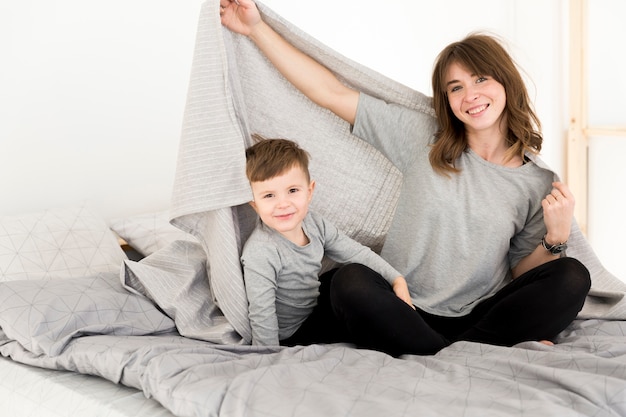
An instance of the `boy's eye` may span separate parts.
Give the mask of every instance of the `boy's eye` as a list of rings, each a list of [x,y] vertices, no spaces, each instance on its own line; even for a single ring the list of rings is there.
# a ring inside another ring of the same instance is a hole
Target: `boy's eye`
[[[299,189],[297,188],[292,188],[288,191],[291,193],[294,193],[299,191]]]
[[[275,195],[271,194],[266,194],[261,197],[263,198],[271,198]]]

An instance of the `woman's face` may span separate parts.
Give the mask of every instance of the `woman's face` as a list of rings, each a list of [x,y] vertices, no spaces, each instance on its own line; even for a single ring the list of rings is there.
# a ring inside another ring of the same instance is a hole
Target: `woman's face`
[[[464,125],[468,135],[483,133],[501,133],[501,123],[506,101],[506,93],[503,85],[490,76],[478,74],[473,74],[457,63],[453,63],[449,67],[444,81],[449,104],[453,113]]]

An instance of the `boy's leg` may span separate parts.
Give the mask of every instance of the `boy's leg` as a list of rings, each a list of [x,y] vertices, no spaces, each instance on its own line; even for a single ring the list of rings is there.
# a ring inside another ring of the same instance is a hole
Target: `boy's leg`
[[[492,344],[510,346],[523,341],[551,340],[567,327],[576,317],[583,305],[591,284],[589,273],[586,267],[574,258],[559,258],[531,270],[514,280],[489,299],[478,305],[470,314],[474,319],[475,324],[459,336],[458,340],[467,340]]]
[[[419,311],[413,309],[395,295],[390,284],[377,273],[365,266],[357,264],[343,266],[334,276],[331,287],[331,300],[333,309],[338,318],[343,321],[355,343],[360,347],[378,350],[397,356],[403,354],[433,354],[449,344],[443,336],[432,329],[424,320]]]
[[[335,315],[331,307],[330,300],[330,292],[331,282],[337,270],[336,268],[325,273],[320,276],[320,294],[318,297],[317,304],[312,313],[294,334],[287,339],[281,341],[281,345],[289,346],[300,345],[307,345],[317,343],[326,343],[351,342],[345,328]]]

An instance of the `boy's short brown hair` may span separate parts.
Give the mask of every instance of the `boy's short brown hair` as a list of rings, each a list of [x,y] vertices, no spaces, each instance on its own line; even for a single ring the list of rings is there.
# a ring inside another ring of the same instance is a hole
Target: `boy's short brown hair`
[[[304,172],[309,182],[310,176],[308,167],[309,161],[309,154],[294,142],[286,139],[268,139],[264,138],[259,135],[254,134],[252,136],[256,143],[250,147],[246,149],[246,174],[250,182],[262,182],[280,175],[295,166],[299,166]]]

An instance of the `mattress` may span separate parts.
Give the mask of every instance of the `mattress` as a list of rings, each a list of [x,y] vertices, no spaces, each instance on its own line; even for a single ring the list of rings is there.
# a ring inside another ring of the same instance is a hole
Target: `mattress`
[[[142,391],[120,385],[98,377],[71,372],[40,368],[22,364],[5,357],[0,357],[0,403],[2,407],[0,415],[9,417],[156,417],[174,417],[155,400],[146,398]]]

